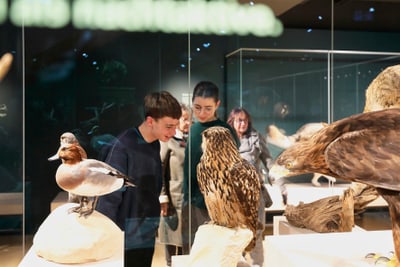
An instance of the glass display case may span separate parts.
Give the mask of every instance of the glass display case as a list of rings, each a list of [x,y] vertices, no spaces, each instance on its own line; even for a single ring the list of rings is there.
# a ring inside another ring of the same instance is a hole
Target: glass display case
[[[365,100],[364,91],[378,73],[388,66],[398,64],[400,53],[359,51],[331,50],[333,45],[342,49],[380,49],[390,51],[398,49],[399,32],[343,31],[339,31],[330,24],[337,22],[334,15],[334,0],[325,0],[324,17],[310,16],[307,28],[302,25],[286,25],[282,35],[270,37],[236,34],[197,32],[186,30],[172,33],[167,25],[160,25],[160,29],[129,32],[122,29],[109,28],[106,22],[116,21],[117,11],[112,18],[101,20],[106,29],[77,27],[71,21],[62,27],[53,27],[56,12],[40,12],[40,5],[60,3],[59,8],[86,1],[59,1],[26,1],[0,0],[0,58],[9,52],[12,57],[10,69],[0,60],[0,230],[0,246],[6,249],[0,250],[0,261],[7,266],[16,266],[31,247],[33,235],[52,210],[53,205],[62,191],[55,182],[55,173],[60,163],[46,160],[59,148],[61,133],[68,131],[76,133],[90,158],[98,158],[100,149],[93,140],[117,135],[124,129],[142,121],[142,99],[148,92],[164,90],[171,92],[179,101],[190,105],[194,85],[201,80],[213,81],[220,89],[221,106],[217,109],[219,117],[225,121],[231,109],[241,105],[251,112],[254,127],[261,133],[266,133],[266,126],[274,124],[290,135],[307,122],[330,122],[358,112],[362,112]],[[171,17],[174,16],[155,5],[142,14],[157,14],[162,10]],[[243,5],[246,9],[255,7],[255,1],[225,1]],[[33,16],[19,24],[11,17],[11,13],[21,19],[27,14]],[[36,3],[31,10],[16,9],[23,3]],[[95,3],[105,1],[87,1],[91,6],[86,9],[96,14]],[[275,157],[282,149],[271,145],[270,150]],[[215,1],[188,0],[194,5]],[[238,23],[237,14],[228,14]],[[184,25],[183,21],[174,19],[178,26]],[[42,24],[47,20],[51,21],[51,27]],[[239,47],[273,47],[277,49]],[[148,1],[163,4],[169,1]],[[186,13],[179,9],[179,18]],[[209,19],[210,25],[218,20]],[[313,1],[303,1],[303,6]],[[281,18],[293,15],[289,12]],[[222,14],[213,9],[220,18]],[[345,3],[338,3],[343,9]],[[129,19],[138,17],[125,16]]]
[[[226,100],[227,110],[240,106],[244,107],[252,114],[253,124],[258,131],[265,133],[268,125],[274,124],[288,135],[294,134],[303,124],[315,122],[331,122],[353,114],[362,112],[365,104],[365,91],[373,79],[386,67],[398,64],[400,53],[392,52],[381,52],[359,51],[268,49],[258,48],[252,49],[242,48],[227,54],[225,59],[226,73]],[[272,146],[272,151],[275,157],[281,150]]]
[[[31,219],[30,201],[25,201],[31,196],[31,183],[25,181],[24,172],[25,161],[24,154],[25,147],[23,130],[24,126],[24,96],[23,45],[22,46],[23,33],[22,29],[11,29],[5,26],[0,25],[0,138],[0,235],[4,235],[6,238],[0,237],[0,245],[3,249],[0,252],[0,259],[4,262],[2,258],[11,253],[16,256],[16,260],[23,256],[26,238],[25,234],[29,227],[26,227],[26,221]]]

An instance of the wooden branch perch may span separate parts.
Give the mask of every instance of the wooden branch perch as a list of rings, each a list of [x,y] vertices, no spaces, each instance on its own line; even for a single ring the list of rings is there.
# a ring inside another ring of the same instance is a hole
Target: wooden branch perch
[[[347,232],[351,231],[354,225],[354,214],[358,214],[364,211],[367,204],[376,199],[378,195],[375,189],[369,186],[356,184],[353,188],[353,186],[345,191],[342,196],[335,195],[337,196],[327,197],[310,203],[304,204],[302,201],[298,206],[287,205],[284,215],[286,216],[288,222],[294,226],[302,228],[306,228],[320,233],[333,232]]]

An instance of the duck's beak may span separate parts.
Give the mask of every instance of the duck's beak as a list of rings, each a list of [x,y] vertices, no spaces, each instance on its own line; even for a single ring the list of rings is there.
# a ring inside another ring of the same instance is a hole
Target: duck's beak
[[[52,161],[60,159],[59,158],[59,156],[57,152],[56,154],[48,158],[48,161]]]

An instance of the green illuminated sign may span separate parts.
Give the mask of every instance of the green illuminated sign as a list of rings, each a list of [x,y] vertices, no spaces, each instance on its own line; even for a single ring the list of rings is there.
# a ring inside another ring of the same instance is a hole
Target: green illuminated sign
[[[245,35],[252,34],[256,36],[279,36],[283,30],[283,26],[268,6],[260,4],[248,5],[242,5],[234,1],[212,1],[198,0],[184,1],[162,0],[157,1],[151,0],[75,0],[71,2],[67,0],[13,0],[9,8],[9,16],[12,23],[18,26],[28,26],[58,28],[64,27],[70,22],[75,28],[86,29],[163,32],[172,33],[184,33],[188,32],[206,34],[228,35],[232,34]],[[0,24],[7,18],[7,0],[0,0],[0,15]]]

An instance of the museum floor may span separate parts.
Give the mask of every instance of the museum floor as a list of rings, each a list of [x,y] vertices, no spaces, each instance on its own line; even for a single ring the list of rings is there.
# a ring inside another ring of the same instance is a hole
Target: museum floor
[[[9,235],[4,235],[0,235],[0,261],[2,267],[17,267],[22,257],[21,240],[21,236]],[[366,212],[360,216],[356,217],[355,223],[366,230],[386,230],[391,228],[390,220],[389,215],[386,209],[382,208],[383,209],[376,209],[370,210]],[[157,244],[152,267],[165,267],[163,246],[158,243]],[[267,225],[265,233],[267,235],[272,235],[272,222],[267,215]],[[33,237],[29,236],[26,241],[27,250],[30,247],[32,238]]]

